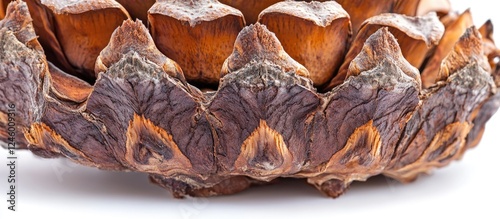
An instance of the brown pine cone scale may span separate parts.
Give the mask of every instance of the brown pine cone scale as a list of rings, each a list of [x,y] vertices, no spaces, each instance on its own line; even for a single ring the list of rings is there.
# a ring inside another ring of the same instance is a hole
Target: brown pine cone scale
[[[365,14],[351,12],[356,5],[368,6],[368,1],[359,0],[350,2],[250,1],[249,5],[258,5],[263,9],[249,8],[238,1],[194,0],[188,1],[161,0],[156,3],[112,0],[74,1],[17,0],[10,3],[0,23],[0,130],[7,129],[9,103],[16,103],[19,145],[47,158],[63,156],[77,163],[102,169],[147,172],[152,182],[171,190],[175,197],[224,195],[239,192],[253,185],[265,184],[283,177],[302,178],[328,196],[336,197],[342,194],[353,181],[362,181],[380,174],[408,183],[421,174],[461,158],[466,150],[478,145],[486,122],[500,106],[499,81],[498,53],[493,40],[491,21],[478,29],[471,25],[469,12],[456,16],[450,15],[448,1],[407,1],[389,0]],[[0,131],[0,140],[7,142],[10,134]]]

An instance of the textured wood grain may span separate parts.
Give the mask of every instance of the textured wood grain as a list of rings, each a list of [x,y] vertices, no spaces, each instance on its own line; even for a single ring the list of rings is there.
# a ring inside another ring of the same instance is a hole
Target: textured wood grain
[[[381,55],[380,64],[371,66],[358,74],[350,77],[341,85],[329,94],[327,105],[315,115],[310,157],[311,167],[321,167],[312,171],[314,177],[307,180],[321,189],[328,189],[321,185],[330,180],[343,182],[343,189],[354,180],[365,180],[370,176],[380,174],[391,159],[401,133],[409,116],[419,103],[418,94],[420,90],[418,81],[404,73],[392,59],[393,55],[390,50],[386,50]],[[374,40],[367,40],[367,46],[378,46],[386,48],[390,42],[377,40],[379,38],[395,38],[385,29],[381,29],[369,38]],[[373,59],[374,58],[361,53],[355,60]]]
[[[432,167],[441,167],[453,160],[461,157],[466,147],[466,137],[472,126],[473,121],[472,112],[497,90],[488,71],[490,66],[484,64],[486,59],[481,52],[473,52],[482,50],[482,44],[476,43],[468,48],[457,62],[451,63],[444,61],[440,71],[450,71],[446,76],[446,83],[438,83],[437,86],[423,94],[423,101],[421,106],[408,122],[405,134],[400,141],[401,145],[398,149],[399,162],[385,174],[403,181],[411,181],[419,174],[427,171]],[[469,28],[455,47],[455,51],[461,51],[463,44],[470,42],[477,38],[478,31],[474,28]],[[452,52],[448,57],[456,55]]]
[[[26,4],[18,2],[9,5],[7,9],[6,17],[0,21],[0,118],[0,140],[7,142],[8,137],[15,137],[16,148],[25,148],[27,144],[22,131],[41,117],[44,101],[41,95],[41,91],[47,88],[42,86],[43,78],[47,72],[47,63],[41,47],[36,38],[30,16]],[[9,136],[6,131],[9,123],[8,116],[11,103],[15,105],[14,120],[14,124],[16,128],[15,136]]]

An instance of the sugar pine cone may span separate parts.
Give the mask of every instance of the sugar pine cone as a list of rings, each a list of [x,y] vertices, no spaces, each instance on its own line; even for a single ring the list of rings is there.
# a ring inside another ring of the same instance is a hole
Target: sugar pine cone
[[[359,0],[318,2],[262,0],[193,0],[187,1],[165,0],[154,1],[108,0],[40,0],[12,1],[2,0],[0,6],[0,84],[0,139],[8,143],[8,106],[15,103],[19,146],[46,158],[62,156],[80,164],[105,169],[147,172],[154,183],[171,190],[175,197],[220,195],[238,192],[252,185],[270,182],[281,177],[304,178],[328,196],[337,197],[346,190],[351,182],[382,174],[403,182],[410,182],[421,174],[460,158],[466,150],[478,144],[487,121],[499,107],[500,96],[496,89],[500,85],[497,49],[492,38],[491,21],[479,28],[473,27],[469,10],[459,15],[452,13],[448,0],[393,0],[377,1]]]

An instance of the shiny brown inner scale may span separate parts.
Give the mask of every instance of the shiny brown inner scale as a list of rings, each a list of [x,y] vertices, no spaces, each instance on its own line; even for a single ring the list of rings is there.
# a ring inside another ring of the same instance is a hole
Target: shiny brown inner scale
[[[42,157],[66,157],[77,163],[102,169],[147,172],[154,183],[171,190],[175,197],[220,195],[239,192],[254,184],[262,184],[283,177],[303,178],[330,197],[340,196],[354,180],[361,181],[380,174],[408,183],[421,174],[461,158],[464,152],[479,143],[486,122],[499,107],[500,96],[496,89],[500,85],[498,55],[492,36],[493,28],[490,21],[479,28],[474,27],[470,12],[454,13],[448,0],[356,0],[320,1],[236,0],[161,0],[155,1],[115,0],[0,0],[0,129],[7,130],[7,103],[16,103],[19,145]],[[5,131],[0,131],[0,140],[6,142],[9,136]]]

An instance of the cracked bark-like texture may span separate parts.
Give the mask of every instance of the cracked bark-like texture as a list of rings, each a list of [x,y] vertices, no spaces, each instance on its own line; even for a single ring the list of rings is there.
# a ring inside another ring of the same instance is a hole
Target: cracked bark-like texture
[[[81,55],[95,60],[90,71],[96,78],[89,83],[85,75],[72,74],[61,62],[51,62],[49,56],[60,50],[50,45],[62,45],[63,38],[45,38],[49,32],[38,32],[32,21],[29,12],[38,17],[67,10],[65,16],[76,16],[72,12],[92,6],[99,10],[89,12],[83,20],[71,20],[77,23],[104,13],[128,15],[126,0],[123,8],[113,1],[96,1],[96,5],[77,0],[73,9],[66,0],[61,2],[32,0],[27,4],[18,0],[10,4],[5,19],[0,22],[0,140],[6,142],[7,103],[15,102],[19,144],[28,148],[37,155],[48,158],[61,156],[83,165],[112,170],[147,172],[152,182],[172,191],[174,197],[226,195],[242,191],[253,185],[273,183],[282,177],[302,178],[328,196],[336,197],[344,193],[353,181],[363,181],[372,176],[381,174],[406,182],[460,158],[466,150],[478,144],[486,122],[499,107],[500,65],[493,60],[498,54],[491,36],[493,28],[488,23],[480,28],[462,28],[460,19],[451,18],[447,26],[440,23],[437,14],[426,11],[446,11],[446,1],[436,1],[437,6],[427,1],[391,1],[389,11],[422,16],[414,17],[392,14],[383,14],[370,18],[361,25],[351,45],[346,14],[334,3],[278,3],[261,13],[262,22],[244,27],[243,15],[235,9],[210,0],[184,2],[169,0],[158,1],[149,12],[150,30],[140,21],[127,19],[111,32],[106,44],[98,52]],[[340,47],[301,47],[300,51],[286,50],[295,44],[321,42],[327,45],[332,36],[319,41],[315,31],[330,27],[322,24],[333,24]],[[308,57],[326,52],[339,55],[340,59],[302,62],[296,55],[302,51]],[[323,93],[318,91],[317,75],[328,79],[335,75],[342,78]],[[318,73],[318,68],[339,62],[342,72]],[[439,58],[440,65],[429,75],[420,74],[419,69],[434,68],[430,61]],[[207,41],[200,44],[186,33],[203,34]],[[183,54],[175,59],[165,46],[169,46]],[[164,40],[167,32],[178,29],[174,39]],[[178,43],[175,39],[188,40],[198,49]],[[51,43],[45,53],[37,39]],[[189,72],[201,66],[206,70],[197,76]],[[304,27],[303,35],[286,35]],[[291,13],[290,6],[302,8],[300,13]],[[277,27],[288,27],[275,34],[269,30]],[[132,16],[144,16],[144,10],[138,9]],[[43,2],[28,12],[28,5]],[[235,29],[222,31],[228,24]]]
[[[467,147],[467,136],[473,125],[473,112],[496,91],[496,87],[489,72],[489,66],[484,64],[486,60],[482,53],[482,45],[477,43],[473,47],[469,44],[480,37],[478,31],[473,27],[468,29],[455,46],[454,50],[443,63],[440,71],[449,73],[445,83],[439,83],[422,94],[422,103],[407,124],[405,132],[401,139],[397,154],[398,160],[385,174],[401,181],[412,181],[421,173],[428,171],[430,167],[440,167],[446,165],[451,161],[461,157]],[[458,56],[457,51],[461,53],[460,58],[452,59],[457,62],[449,62],[450,58]],[[481,112],[487,114],[490,112]]]
[[[47,63],[41,47],[36,38],[31,21],[32,21],[25,4],[10,4],[7,9],[7,13],[4,19],[0,21],[0,125],[0,140],[4,142],[12,142],[16,144],[16,148],[25,148],[27,144],[22,132],[41,117],[44,102],[42,97],[43,79],[48,70]],[[7,130],[10,122],[14,123],[16,129],[15,136],[10,136]],[[13,137],[15,141],[8,141],[8,137]],[[9,118],[14,118],[14,121],[10,121]],[[8,111],[14,108],[16,111]],[[15,107],[10,107],[13,103]]]

